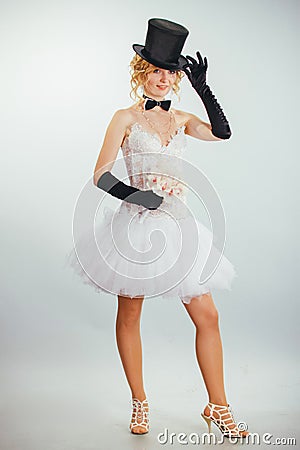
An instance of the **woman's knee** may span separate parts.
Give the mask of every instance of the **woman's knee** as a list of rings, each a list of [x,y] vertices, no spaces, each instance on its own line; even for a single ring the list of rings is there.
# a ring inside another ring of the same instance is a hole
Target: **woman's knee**
[[[208,306],[208,307],[204,309],[203,315],[203,319],[206,325],[211,326],[218,326],[219,320],[219,314],[215,306],[211,305]]]
[[[194,305],[190,309],[191,317],[197,327],[201,328],[201,329],[209,327],[210,328],[218,327],[219,321],[219,314],[217,309],[210,294],[203,294],[203,295],[195,299]]]
[[[217,328],[219,324],[219,314],[217,309],[213,303],[208,303],[210,304],[203,305],[199,314],[199,324],[203,330],[203,327],[210,328]]]
[[[117,319],[118,326],[122,325],[128,327],[134,326],[139,323],[141,315],[142,305],[142,299],[132,299],[128,298],[125,300],[123,296],[122,300],[119,299]]]

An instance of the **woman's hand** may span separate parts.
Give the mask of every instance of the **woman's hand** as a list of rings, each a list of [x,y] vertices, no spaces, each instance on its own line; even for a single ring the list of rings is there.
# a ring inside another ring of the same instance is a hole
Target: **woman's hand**
[[[203,102],[209,117],[213,135],[221,139],[229,139],[232,133],[227,119],[221,107],[206,82],[206,75],[208,67],[207,57],[205,57],[203,61],[199,51],[197,51],[196,54],[198,58],[198,62],[192,57],[187,55],[186,57],[189,61],[182,69],[188,77],[193,87]]]
[[[138,190],[138,191],[130,195],[125,199],[127,202],[141,205],[148,209],[153,210],[157,209],[161,204],[164,198],[163,197],[158,195],[152,190],[148,190],[142,191],[143,190]]]
[[[204,62],[201,56],[199,51],[196,52],[198,62],[192,57],[188,55],[186,57],[190,62],[184,66],[183,70],[186,74],[188,76],[189,80],[196,91],[201,95],[206,85],[206,75],[208,67],[207,57],[204,57]]]

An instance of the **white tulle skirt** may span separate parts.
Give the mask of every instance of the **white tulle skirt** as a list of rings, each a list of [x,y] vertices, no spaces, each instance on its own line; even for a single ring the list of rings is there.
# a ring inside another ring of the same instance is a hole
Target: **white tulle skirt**
[[[99,293],[103,292],[135,298],[143,296],[152,297],[180,298],[184,303],[189,303],[193,297],[210,292],[214,289],[224,289],[231,290],[232,281],[237,275],[232,263],[212,244],[213,238],[212,232],[196,219],[190,216],[176,219],[172,216],[161,214],[157,215],[153,212],[126,202],[122,202],[117,211],[105,206],[101,222],[94,227],[93,231],[88,231],[74,238],[74,246],[66,257],[66,265],[71,267],[81,278],[83,283],[90,285]],[[210,254],[210,269],[205,265]],[[206,279],[204,274],[206,269]]]

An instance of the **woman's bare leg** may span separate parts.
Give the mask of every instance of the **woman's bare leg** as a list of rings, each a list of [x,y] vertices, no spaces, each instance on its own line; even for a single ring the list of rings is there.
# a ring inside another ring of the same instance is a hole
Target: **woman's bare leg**
[[[131,389],[132,397],[135,397],[142,401],[146,398],[143,381],[142,362],[142,348],[140,332],[140,321],[142,308],[144,297],[136,298],[131,299],[131,298],[118,295],[118,309],[116,321],[116,337],[118,349],[120,356],[127,380]],[[135,427],[133,432],[140,433],[146,430],[141,427]]]
[[[207,389],[210,402],[223,405],[227,404],[224,385],[223,366],[223,354],[222,345],[219,327],[218,313],[210,293],[192,298],[190,305],[183,303],[188,313],[196,328],[196,354],[199,366]]]
[[[209,401],[218,405],[222,405],[227,406],[227,402],[224,385],[223,362],[223,352],[219,326],[219,315],[210,293],[192,298],[190,304],[183,303],[188,313],[196,328],[196,353],[198,362],[208,393]],[[209,409],[207,405],[203,413],[209,416]],[[240,432],[241,435],[247,435],[248,431]],[[214,413],[214,417],[218,417],[218,413]],[[230,415],[224,415],[224,420]],[[229,428],[234,428],[234,425],[229,425]]]

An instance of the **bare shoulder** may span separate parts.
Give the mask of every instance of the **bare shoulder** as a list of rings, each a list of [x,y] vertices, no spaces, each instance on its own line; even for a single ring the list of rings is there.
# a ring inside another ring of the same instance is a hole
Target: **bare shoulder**
[[[123,124],[127,124],[131,119],[132,113],[130,110],[130,108],[123,108],[125,109],[120,109],[116,110],[113,116],[113,120],[120,122],[123,126]]]
[[[138,112],[134,105],[127,108],[120,109],[115,111],[113,118],[116,122],[119,122],[122,127],[123,129],[124,127],[124,131],[127,131],[130,127],[137,119]]]
[[[189,120],[191,115],[188,113],[184,111],[172,108],[172,112],[175,114],[175,118],[178,125],[179,126],[183,126],[187,124],[188,120]]]

